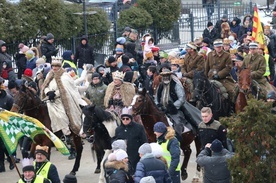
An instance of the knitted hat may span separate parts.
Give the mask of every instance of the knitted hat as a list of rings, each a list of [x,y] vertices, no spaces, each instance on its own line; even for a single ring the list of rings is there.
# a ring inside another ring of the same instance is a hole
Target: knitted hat
[[[75,175],[68,174],[66,175],[65,176],[63,180],[64,183],[77,183],[77,179]]]
[[[125,140],[123,140],[119,139],[119,140],[114,141],[111,145],[113,151],[120,149],[127,151],[126,150],[126,144]]]
[[[28,77],[32,77],[32,70],[30,68],[26,68],[24,72],[24,75]]]
[[[156,52],[160,50],[160,48],[155,46],[151,48],[151,50],[152,52]]]
[[[114,56],[109,56],[108,61],[107,59],[108,63],[112,63],[116,61],[116,60]]]
[[[127,152],[121,149],[117,150],[115,153],[117,162],[118,161],[120,161],[128,157],[127,153],[125,153]]]
[[[40,59],[39,57],[36,61],[36,64],[45,64],[46,62],[46,61],[42,56]]]
[[[101,77],[101,75],[100,74],[95,72],[95,73],[92,74],[92,79],[96,77],[100,79]]]
[[[27,58],[31,58],[35,55],[33,51],[29,49],[29,50],[26,51],[25,54]]]
[[[226,15],[225,13],[222,17],[222,19],[228,19],[227,13]]]
[[[116,160],[116,156],[115,152],[113,153],[111,153],[109,154],[107,159],[109,160],[107,161],[115,161]]]
[[[48,153],[49,147],[47,146],[43,146],[37,145],[36,147],[35,154],[40,153],[46,156],[47,157],[48,157]]]
[[[206,37],[206,38],[203,39],[202,42],[207,44],[210,45],[210,39]]]
[[[167,129],[166,125],[162,122],[157,122],[154,126],[153,130],[155,131],[153,132],[164,133],[168,130]]]
[[[22,170],[23,172],[28,171],[34,171],[32,172],[36,171],[34,169],[33,163],[33,159],[24,158],[24,160],[23,158],[21,162],[22,166]]]
[[[126,38],[124,37],[118,37],[116,40],[117,43],[123,45],[121,44],[125,44],[126,40]]]
[[[131,112],[132,112],[129,108],[125,107],[122,109],[121,118],[124,117],[128,117],[132,119],[132,115]]]
[[[269,93],[268,91],[267,98],[268,99],[272,99],[276,100],[276,93],[274,91],[270,91]]]
[[[217,152],[217,153],[222,151],[223,147],[221,141],[220,141],[217,139],[215,139],[212,143],[210,148],[211,148],[212,151]]]
[[[22,43],[21,43],[18,45],[19,51],[20,49],[19,53],[24,53],[29,50],[29,47],[25,45]]]
[[[159,52],[159,57],[162,58],[166,58],[167,59],[168,58],[168,54],[164,51],[160,51],[162,52]]]
[[[54,39],[54,35],[52,33],[48,33],[46,37],[46,40],[49,40]]]
[[[157,158],[164,156],[163,155],[163,148],[157,143],[150,143],[150,144],[152,150],[152,154]]]
[[[212,22],[208,22],[207,25],[207,27],[213,26],[213,23]]]
[[[156,182],[153,176],[146,176],[148,177],[143,177],[140,181],[140,183],[156,183]]]
[[[143,144],[139,147],[138,152],[139,153],[144,155],[148,153],[152,153],[152,149],[149,143],[145,143]]]

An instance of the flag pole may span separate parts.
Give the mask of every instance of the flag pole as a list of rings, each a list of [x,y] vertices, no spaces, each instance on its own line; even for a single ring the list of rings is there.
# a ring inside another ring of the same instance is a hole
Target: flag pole
[[[15,159],[13,155],[9,155],[14,166],[15,167],[18,174],[20,178],[22,178],[22,174],[20,172],[17,166]]]

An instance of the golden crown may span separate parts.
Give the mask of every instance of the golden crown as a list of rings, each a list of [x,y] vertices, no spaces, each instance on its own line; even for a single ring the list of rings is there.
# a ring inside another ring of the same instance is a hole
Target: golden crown
[[[125,74],[125,73],[117,71],[112,73],[113,79],[118,79],[123,81]]]
[[[61,67],[62,63],[62,57],[58,57],[52,56],[51,59],[52,57],[52,61],[51,65],[60,65]]]

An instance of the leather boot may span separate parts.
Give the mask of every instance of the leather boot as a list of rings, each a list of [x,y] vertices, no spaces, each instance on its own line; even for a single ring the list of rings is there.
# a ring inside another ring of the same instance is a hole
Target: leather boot
[[[4,163],[0,163],[0,172],[5,172],[5,167]]]

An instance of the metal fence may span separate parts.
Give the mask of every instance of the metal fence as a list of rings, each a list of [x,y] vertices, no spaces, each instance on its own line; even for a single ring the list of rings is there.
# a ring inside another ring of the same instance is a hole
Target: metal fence
[[[147,30],[146,32],[150,32],[155,38],[155,44],[159,46],[164,50],[168,49],[177,48],[186,43],[192,41],[197,37],[201,37],[204,29],[205,29],[208,21],[206,10],[200,3],[187,3],[182,5],[181,10],[181,14],[178,21],[174,25],[173,30],[157,35],[157,31],[153,29],[151,30]],[[120,10],[120,7],[109,6],[101,6],[107,12],[112,23],[112,27],[108,33],[92,35],[89,35],[89,44],[95,48],[95,55],[97,63],[103,63],[104,58],[113,53],[115,38],[121,34],[120,30],[117,30],[115,21],[114,17],[114,13],[116,10]],[[227,14],[230,21],[235,17],[240,17],[242,20],[244,15],[248,14],[252,14],[253,8],[252,3],[242,3],[238,2],[228,3],[221,3],[220,4],[218,0],[214,7],[214,12],[210,20],[214,24],[220,19],[223,14]],[[76,48],[80,43],[80,37],[71,37],[71,38],[60,40],[55,40],[55,45],[60,45],[60,50],[57,56],[61,56],[64,50],[71,50],[75,53]],[[15,54],[18,50],[18,46],[19,42],[15,42],[7,45],[8,53]],[[37,46],[39,42],[39,39],[36,39],[31,42],[25,43],[28,46]],[[145,31],[139,31],[141,36]]]

